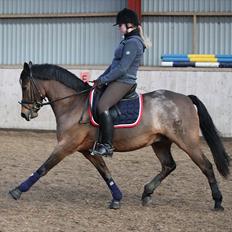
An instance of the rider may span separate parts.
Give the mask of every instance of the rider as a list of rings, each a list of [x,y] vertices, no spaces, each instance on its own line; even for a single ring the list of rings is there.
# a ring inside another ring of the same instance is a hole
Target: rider
[[[143,53],[146,47],[143,40],[142,35],[142,31],[137,14],[132,10],[125,8],[119,12],[118,12],[114,26],[118,25],[120,33],[124,34],[124,38],[119,45],[115,51],[114,56],[112,63],[105,71],[96,81],[95,85],[99,88],[106,87],[97,107],[99,118],[100,130],[102,134],[102,143],[97,145],[93,152],[95,155],[106,156],[112,156],[113,152],[112,142],[113,134],[113,123],[109,111],[109,109],[123,98],[130,90],[136,83],[137,75],[138,68],[143,56]]]

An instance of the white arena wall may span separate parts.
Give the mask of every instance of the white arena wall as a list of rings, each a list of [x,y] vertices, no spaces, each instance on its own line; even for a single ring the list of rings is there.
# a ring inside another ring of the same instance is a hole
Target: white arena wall
[[[201,69],[173,69],[169,68],[165,69],[158,69],[148,70],[144,69],[140,70],[138,76],[138,92],[142,93],[160,89],[166,89],[189,95],[189,94],[193,94],[199,97],[203,101],[211,115],[218,129],[224,137],[232,137],[232,125],[231,121],[232,117],[232,76],[231,71],[227,70],[216,71]],[[18,102],[21,98],[21,90],[19,80],[21,69],[14,69],[2,68],[0,71],[0,128],[19,129],[52,130],[56,130],[56,125],[54,116],[50,106],[44,106],[39,113],[39,117],[28,122],[21,118],[20,113],[20,106]],[[91,75],[91,79],[97,78],[104,70],[90,70]],[[82,70],[78,69],[70,69],[68,70],[79,76]]]

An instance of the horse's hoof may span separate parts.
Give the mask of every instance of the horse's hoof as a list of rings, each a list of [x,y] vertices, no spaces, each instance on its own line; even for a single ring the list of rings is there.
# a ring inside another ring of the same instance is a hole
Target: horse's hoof
[[[214,208],[214,211],[220,212],[224,211],[224,207],[223,206],[219,206],[219,207]]]
[[[214,206],[214,211],[220,212],[224,211],[224,207],[220,205],[221,206],[215,207]]]
[[[215,202],[214,210],[217,211],[224,211],[224,208],[221,204],[221,202]]]
[[[109,207],[110,209],[114,209],[117,210],[115,209],[120,209],[121,205],[120,206],[120,201],[117,201],[113,199],[110,204]]]
[[[18,200],[20,197],[22,193],[17,186],[16,188],[10,191],[9,192],[9,193],[12,197],[13,199]]]
[[[142,204],[143,206],[147,206],[151,204],[152,203],[152,199],[151,196],[145,196],[147,197],[142,198]]]

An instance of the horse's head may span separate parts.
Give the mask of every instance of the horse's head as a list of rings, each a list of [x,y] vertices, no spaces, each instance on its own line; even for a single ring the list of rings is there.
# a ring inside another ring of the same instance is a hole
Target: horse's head
[[[42,93],[42,90],[38,84],[38,81],[33,77],[32,68],[32,64],[30,61],[29,64],[25,63],[24,62],[24,67],[22,73],[21,71],[20,80],[22,91],[22,101],[18,103],[22,104],[21,111],[21,116],[28,121],[30,121],[30,119],[35,118],[38,116],[38,112],[41,107],[42,103],[42,102],[45,97]]]

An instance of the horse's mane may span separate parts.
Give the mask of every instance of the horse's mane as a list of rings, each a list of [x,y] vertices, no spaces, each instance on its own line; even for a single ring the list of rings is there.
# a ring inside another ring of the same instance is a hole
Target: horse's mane
[[[89,89],[92,87],[87,83],[85,83],[75,75],[67,70],[59,66],[51,64],[35,64],[33,65],[32,66],[32,76],[35,78],[42,80],[53,80],[58,81],[68,87],[73,89],[78,92]]]

